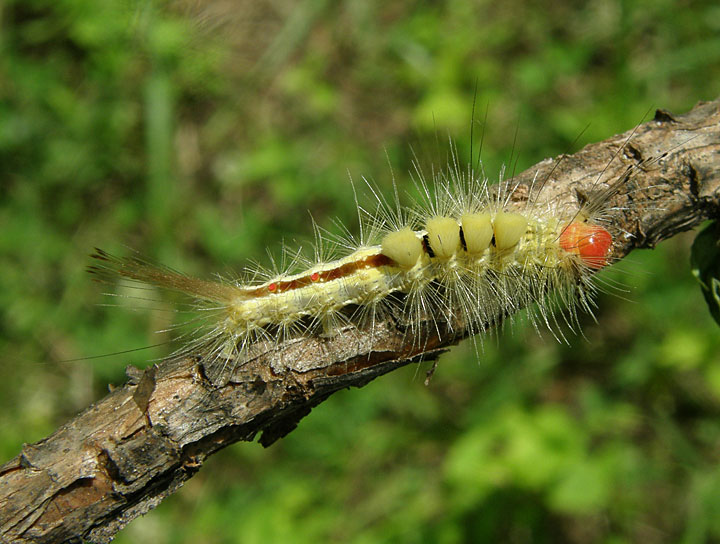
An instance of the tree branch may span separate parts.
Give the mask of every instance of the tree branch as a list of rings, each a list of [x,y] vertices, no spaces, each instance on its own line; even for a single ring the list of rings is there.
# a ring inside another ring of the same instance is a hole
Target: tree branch
[[[210,455],[239,440],[250,441],[261,432],[260,441],[265,447],[290,432],[311,409],[342,388],[363,386],[377,377],[409,363],[432,359],[464,336],[457,323],[440,330],[428,327],[427,341],[420,346],[408,339],[400,323],[391,318],[368,331],[349,326],[332,338],[315,337],[292,340],[279,346],[259,345],[240,362],[229,383],[219,384],[209,377],[200,358],[171,359],[144,371],[129,368],[129,381],[37,444],[25,445],[19,455],[0,468],[0,540],[10,542],[107,542],[132,519],[150,510],[195,474]],[[520,185],[546,179],[545,194],[577,207],[588,191],[626,176],[627,182],[614,196],[612,222],[627,235],[615,241],[613,257],[620,259],[635,248],[651,247],[681,231],[687,230],[720,212],[720,99],[697,106],[682,117],[658,109],[654,119],[630,132],[590,145],[573,155],[545,160],[512,180]]]

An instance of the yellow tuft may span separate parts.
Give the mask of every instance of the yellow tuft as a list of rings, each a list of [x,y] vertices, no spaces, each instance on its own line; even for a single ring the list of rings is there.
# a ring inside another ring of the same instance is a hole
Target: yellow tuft
[[[455,219],[441,216],[435,216],[428,220],[426,224],[426,228],[429,244],[435,257],[448,259],[460,250],[460,235],[459,226]]]
[[[489,213],[473,213],[471,214],[465,214],[461,217],[461,221],[467,254],[482,254],[489,246],[493,236],[493,229]]]
[[[381,245],[382,254],[390,258],[400,267],[409,269],[413,267],[423,253],[422,243],[415,233],[408,226],[398,231],[387,234],[382,240]]]
[[[526,232],[528,223],[527,218],[522,215],[515,213],[500,212],[496,216],[493,222],[496,248],[499,250],[509,249],[515,246]]]

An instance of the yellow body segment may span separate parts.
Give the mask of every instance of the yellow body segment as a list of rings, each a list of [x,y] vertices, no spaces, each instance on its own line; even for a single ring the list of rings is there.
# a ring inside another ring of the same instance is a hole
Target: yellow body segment
[[[472,255],[484,253],[490,245],[493,235],[493,228],[490,215],[489,213],[474,213],[472,214],[464,214],[461,218],[461,222],[467,253]]]
[[[426,224],[426,228],[429,244],[433,252],[435,257],[447,259],[456,254],[461,248],[459,226],[455,219],[449,217],[435,216],[428,220]]]
[[[527,232],[528,221],[526,217],[518,213],[500,212],[495,217],[493,223],[493,227],[495,239],[495,245],[498,250],[505,250],[516,246],[522,237]]]
[[[400,267],[408,269],[414,266],[423,253],[422,241],[418,237],[414,231],[408,227],[402,229],[388,234],[381,240],[381,249],[383,254],[397,263]]]

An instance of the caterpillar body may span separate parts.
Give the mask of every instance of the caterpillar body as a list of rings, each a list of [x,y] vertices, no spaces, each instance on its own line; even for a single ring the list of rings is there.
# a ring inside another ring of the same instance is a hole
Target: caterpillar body
[[[424,341],[419,322],[456,323],[471,335],[482,334],[508,316],[527,306],[534,324],[542,323],[554,331],[577,324],[577,309],[592,313],[596,289],[592,275],[609,263],[614,239],[605,224],[609,191],[604,191],[580,206],[570,207],[543,198],[543,182],[535,183],[524,192],[511,181],[494,186],[470,166],[462,171],[454,159],[446,170],[435,174],[429,183],[422,174],[417,182],[425,201],[410,209],[400,205],[397,191],[391,204],[371,187],[376,202],[375,211],[358,206],[360,221],[360,239],[333,237],[316,230],[316,255],[329,245],[347,252],[343,257],[312,261],[298,254],[290,254],[295,265],[280,273],[258,268],[249,271],[244,279],[211,281],[194,278],[134,257],[117,257],[98,249],[93,257],[100,262],[89,271],[102,276],[111,275],[184,293],[204,312],[193,339],[178,353],[202,355],[205,367],[224,374],[252,344],[262,340],[274,342],[311,335],[331,335],[348,323],[366,327],[390,315],[403,323],[414,344]]]

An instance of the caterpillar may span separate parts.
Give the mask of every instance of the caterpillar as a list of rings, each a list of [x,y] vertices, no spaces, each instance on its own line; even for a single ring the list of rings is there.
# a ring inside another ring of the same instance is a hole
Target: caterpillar
[[[414,345],[423,343],[422,323],[445,323],[479,337],[514,313],[527,307],[535,328],[543,325],[561,337],[564,325],[574,329],[578,323],[578,311],[592,313],[598,288],[593,275],[610,263],[615,234],[607,219],[610,198],[626,177],[595,193],[580,205],[568,206],[544,195],[545,180],[536,180],[528,187],[516,185],[511,180],[492,185],[479,168],[461,167],[454,154],[446,167],[427,178],[418,167],[414,178],[423,200],[408,208],[401,204],[396,186],[392,202],[368,183],[375,206],[358,206],[360,236],[334,236],[316,227],[315,260],[298,253],[285,250],[293,264],[280,271],[254,266],[238,279],[207,280],[191,277],[133,256],[119,257],[98,249],[92,256],[97,262],[89,271],[105,278],[113,276],[182,293],[190,297],[202,316],[192,323],[193,337],[177,354],[200,354],[210,374],[228,376],[237,360],[256,342],[275,342],[316,335],[331,336],[348,324],[372,330],[375,323],[389,316],[402,324]]]

